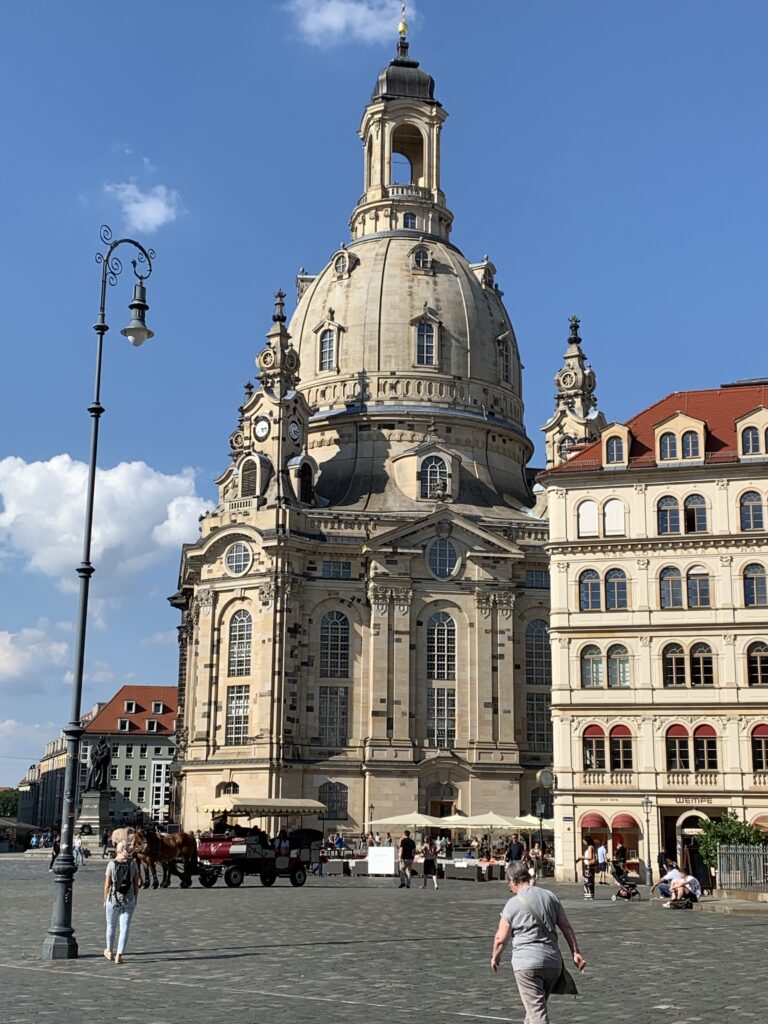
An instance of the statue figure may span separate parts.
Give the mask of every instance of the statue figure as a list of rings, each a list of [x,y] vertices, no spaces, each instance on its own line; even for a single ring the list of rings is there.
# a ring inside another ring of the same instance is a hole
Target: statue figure
[[[97,743],[91,747],[89,759],[89,770],[86,782],[86,790],[106,791],[109,787],[109,769],[111,758],[111,747],[104,737],[100,737]]]

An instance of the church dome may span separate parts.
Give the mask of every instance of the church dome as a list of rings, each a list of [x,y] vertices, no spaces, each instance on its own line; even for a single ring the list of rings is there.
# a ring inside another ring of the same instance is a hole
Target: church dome
[[[434,79],[427,72],[420,68],[418,62],[408,57],[408,43],[401,38],[396,57],[379,74],[376,85],[372,93],[371,100],[399,98],[412,98],[434,103]]]

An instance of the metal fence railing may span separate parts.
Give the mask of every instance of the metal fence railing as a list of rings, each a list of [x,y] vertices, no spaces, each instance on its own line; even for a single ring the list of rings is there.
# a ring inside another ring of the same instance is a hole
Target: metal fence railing
[[[736,845],[719,845],[717,855],[718,867],[717,884],[719,889],[736,889],[768,892],[768,846]]]

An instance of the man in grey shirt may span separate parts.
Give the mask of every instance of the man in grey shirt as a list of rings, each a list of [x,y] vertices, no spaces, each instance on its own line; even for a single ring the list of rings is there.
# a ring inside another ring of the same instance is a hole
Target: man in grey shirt
[[[498,969],[501,957],[511,936],[513,941],[512,964],[519,993],[526,1012],[526,1024],[550,1024],[546,1002],[564,966],[557,942],[556,928],[559,927],[566,939],[576,966],[583,972],[587,962],[579,951],[576,936],[557,897],[548,890],[532,885],[527,866],[520,862],[511,862],[506,869],[507,886],[514,895],[505,905],[494,940],[491,967],[495,973]]]

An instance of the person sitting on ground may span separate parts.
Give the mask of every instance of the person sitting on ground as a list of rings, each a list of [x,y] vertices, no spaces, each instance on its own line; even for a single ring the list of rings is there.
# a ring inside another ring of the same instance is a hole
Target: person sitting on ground
[[[702,893],[701,886],[698,880],[693,875],[685,874],[671,883],[670,887],[672,895],[672,899],[677,900],[687,899],[693,903],[697,902]]]
[[[649,895],[652,895],[657,887],[661,896],[667,899],[672,899],[672,883],[679,881],[683,877],[674,862],[667,862],[668,869],[664,876],[651,887]]]

